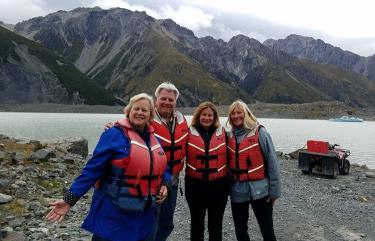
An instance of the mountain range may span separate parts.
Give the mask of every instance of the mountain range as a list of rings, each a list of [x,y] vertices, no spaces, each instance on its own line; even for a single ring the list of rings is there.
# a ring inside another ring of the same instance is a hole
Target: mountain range
[[[277,40],[270,39],[266,40],[263,44],[275,50],[283,51],[293,56],[300,58],[308,59],[321,64],[329,64],[364,75],[370,79],[375,81],[375,54],[368,57],[363,57],[348,51],[344,51],[339,48],[326,43],[319,39],[317,40],[310,37],[306,37],[293,34],[286,38]]]
[[[25,103],[29,104],[38,103],[88,104],[100,104],[113,105],[121,102],[113,97],[109,92],[82,73],[70,62],[64,59],[37,43],[20,36],[0,26],[0,103],[8,103],[12,104]]]
[[[263,43],[243,35],[235,36],[227,42],[209,37],[197,38],[192,31],[177,24],[169,19],[155,19],[142,12],[116,8],[105,10],[97,8],[78,8],[71,11],[60,11],[18,23],[13,28],[14,34],[10,37],[30,43],[27,48],[30,53],[33,45],[38,47],[60,62],[75,68],[74,77],[72,69],[70,80],[85,89],[90,89],[91,98],[82,93],[82,89],[67,87],[66,82],[55,74],[55,85],[66,89],[68,93],[63,99],[37,99],[41,102],[68,103],[83,103],[92,104],[92,99],[96,99],[96,90],[111,99],[112,103],[127,102],[130,96],[143,91],[152,94],[156,86],[163,81],[171,81],[181,90],[180,106],[193,106],[204,99],[219,104],[227,104],[236,99],[240,98],[249,103],[257,101],[277,103],[300,103],[337,100],[349,105],[358,107],[375,106],[375,57],[362,57],[312,38],[292,35],[282,40],[268,40]],[[18,78],[14,71],[9,71],[9,64],[21,49],[15,40],[0,41],[0,49],[8,45],[7,53],[2,52],[0,62],[0,76],[7,72],[7,78],[13,80],[6,83],[0,78],[0,93],[11,81],[16,89]],[[34,80],[35,75],[32,71],[28,80],[26,73],[24,78],[29,81],[26,85],[45,80]],[[33,55],[32,63],[45,57]],[[94,85],[97,89],[85,87],[87,83]],[[38,70],[39,76],[47,71]],[[35,90],[34,95],[38,97],[40,93]],[[75,78],[76,74],[86,80]],[[19,103],[25,103],[24,99],[19,99]],[[7,98],[0,99],[1,103]],[[2,28],[0,34],[6,30]],[[4,60],[8,65],[3,64]]]

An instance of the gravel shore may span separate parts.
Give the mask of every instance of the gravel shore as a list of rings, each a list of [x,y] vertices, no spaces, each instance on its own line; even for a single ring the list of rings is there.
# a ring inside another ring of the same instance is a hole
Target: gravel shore
[[[27,142],[4,138],[0,140],[0,214],[0,240],[14,241],[23,240],[91,240],[91,234],[81,229],[80,225],[88,211],[91,201],[91,192],[85,195],[71,210],[69,214],[62,223],[54,224],[48,222],[43,218],[48,211],[47,204],[52,199],[58,199],[78,174],[85,163],[84,157],[67,152],[71,145],[66,144],[67,148],[63,150],[61,143],[57,147],[51,144],[47,145],[36,141]],[[317,175],[303,175],[297,167],[297,160],[289,158],[289,155],[280,155],[280,161],[282,184],[282,196],[276,203],[274,207],[274,225],[277,238],[282,241],[302,241],[306,240],[323,241],[352,241],[356,240],[367,241],[375,241],[375,170],[371,170],[364,166],[352,165],[349,175],[339,175],[337,179],[331,179]],[[175,228],[168,241],[182,241],[189,240],[189,211],[184,196],[179,195],[175,216]],[[229,241],[236,240],[230,207],[229,199],[223,222],[223,241]],[[260,232],[254,216],[250,210],[249,231],[252,240],[262,240]],[[81,141],[82,145],[87,149],[87,144]],[[183,180],[179,185],[184,189]],[[82,153],[80,149],[74,153]],[[74,139],[75,143],[80,140]]]
[[[296,160],[284,159],[280,161],[282,181],[282,197],[276,201],[274,208],[274,223],[276,236],[279,241],[352,241],[358,240],[363,241],[375,241],[375,178],[368,178],[365,173],[370,171],[366,167],[352,166],[350,175],[345,176],[340,175],[335,180],[316,175],[304,175],[298,169]],[[189,210],[184,196],[179,195],[174,219],[175,228],[168,241],[188,241],[190,236]],[[89,209],[90,198],[86,197],[75,210],[73,217],[68,220],[68,224],[62,224],[64,233],[69,233],[73,230],[83,238],[89,240],[88,234],[78,228],[83,218],[82,213]],[[231,241],[236,240],[229,198],[223,223],[223,241]],[[250,207],[249,230],[251,240],[263,240],[254,215]],[[61,227],[51,230],[57,237],[61,231]],[[205,237],[207,241],[208,236],[206,232]]]
[[[361,240],[365,241],[375,240],[375,179],[366,177],[365,173],[369,171],[366,167],[352,166],[350,175],[345,176],[341,175],[335,180],[316,175],[303,175],[297,167],[297,160],[282,159],[280,163],[282,180],[282,197],[276,201],[274,208],[274,220],[275,232],[278,240],[285,241],[309,240],[320,241],[326,241]],[[178,206],[175,216],[175,230],[169,239],[170,241],[189,240],[189,220],[185,217],[189,217],[189,211],[184,197],[178,196]],[[229,241],[236,240],[234,230],[230,207],[229,199],[223,223],[223,240]],[[253,213],[250,210],[250,218],[248,223],[250,236],[252,240],[262,240],[260,231]]]

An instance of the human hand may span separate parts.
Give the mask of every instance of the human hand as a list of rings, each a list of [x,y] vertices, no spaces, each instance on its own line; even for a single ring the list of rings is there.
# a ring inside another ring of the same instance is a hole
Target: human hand
[[[109,122],[106,124],[105,125],[104,129],[106,130],[113,127],[115,124],[115,122]]]
[[[68,211],[70,210],[71,206],[63,200],[61,199],[62,200],[57,200],[53,202],[49,203],[49,205],[51,208],[50,212],[47,214],[45,218],[49,221],[54,222],[61,222],[64,218]]]
[[[163,185],[162,185],[157,196],[155,197],[157,198],[156,203],[159,204],[163,203],[168,195],[168,190],[167,186]]]
[[[276,199],[274,198],[267,197],[269,198],[265,201],[270,202],[271,202],[272,206],[274,206]]]

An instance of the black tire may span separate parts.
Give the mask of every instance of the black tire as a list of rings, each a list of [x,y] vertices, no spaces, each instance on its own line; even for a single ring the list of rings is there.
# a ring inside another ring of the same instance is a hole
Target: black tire
[[[310,174],[310,171],[308,170],[301,170],[302,172],[302,174],[306,175]]]
[[[339,171],[338,163],[336,161],[333,165],[333,172],[331,176],[332,179],[336,179],[338,175]]]
[[[343,165],[340,169],[339,172],[340,170],[340,174],[344,175],[348,175],[349,173],[350,168],[350,164],[349,160],[345,159]]]

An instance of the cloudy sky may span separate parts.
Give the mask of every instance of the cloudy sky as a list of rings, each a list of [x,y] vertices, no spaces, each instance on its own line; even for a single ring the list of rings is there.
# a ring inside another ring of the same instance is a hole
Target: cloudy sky
[[[71,10],[77,7],[89,7],[98,6],[104,9],[115,7],[144,11],[155,18],[170,18],[179,24],[193,30],[198,37],[202,37],[208,35],[228,41],[233,35],[243,34],[256,39],[262,42],[269,38],[277,39],[284,38],[290,34],[297,34],[317,38],[346,50],[365,56],[375,55],[375,16],[374,12],[375,6],[375,1],[371,0],[248,0],[127,0],[0,0],[0,21],[13,24],[37,16],[44,16],[49,13],[59,10]]]

